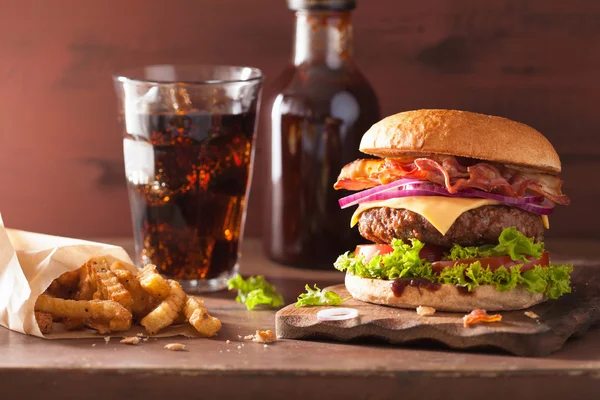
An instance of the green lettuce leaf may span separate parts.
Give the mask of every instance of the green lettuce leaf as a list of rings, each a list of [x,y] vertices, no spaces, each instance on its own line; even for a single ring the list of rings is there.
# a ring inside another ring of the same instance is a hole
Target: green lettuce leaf
[[[519,283],[529,288],[528,290],[535,293],[540,293],[545,291],[548,285],[545,275],[542,270],[542,267],[536,266],[534,269],[523,272],[518,279]]]
[[[348,252],[338,257],[334,264],[335,268],[341,271],[347,271],[351,274],[367,278],[382,279],[392,279],[404,277],[408,278],[413,277],[420,277],[428,279],[432,279],[434,276],[431,263],[419,257],[419,253],[425,244],[416,239],[411,239],[411,245],[405,243],[396,239],[392,241],[394,251],[384,255],[376,255],[365,263],[363,255],[355,257],[354,254]]]
[[[499,241],[498,245],[487,245],[476,247],[465,247],[455,244],[446,258],[450,260],[462,260],[476,258],[480,258],[500,256],[510,256],[512,260],[528,262],[526,256],[534,256],[536,259],[540,257],[544,251],[544,247],[543,243],[534,243],[533,238],[528,238],[521,233],[514,227],[511,227],[503,230],[499,237]]]
[[[320,306],[324,305],[335,306],[339,305],[346,300],[341,298],[338,294],[332,291],[323,291],[315,284],[312,290],[308,284],[305,285],[306,293],[300,294],[298,298],[296,303],[296,307],[311,306]]]
[[[471,270],[467,270],[468,265],[464,264],[460,264],[455,266],[454,268],[446,268],[441,271],[437,277],[438,283],[447,284],[452,284],[467,287],[468,290],[471,291],[480,284],[483,280],[478,279],[471,276],[471,274],[478,273],[475,264],[473,264],[474,268]],[[468,281],[466,275],[470,276]]]
[[[245,280],[238,273],[235,276],[227,281],[228,287],[229,290],[238,289],[238,294],[235,300],[240,303],[245,304],[248,310],[252,310],[256,306],[261,304],[277,308],[284,304],[284,300],[282,295],[278,293],[274,285],[270,284],[263,276],[252,276]]]
[[[556,299],[566,293],[571,293],[570,279],[570,275],[573,271],[573,265],[564,265],[556,266],[556,265],[551,268],[543,268],[539,266],[529,271],[537,271],[538,274],[542,274],[548,285],[545,294],[549,299]]]
[[[336,269],[361,277],[375,279],[392,280],[398,278],[423,278],[435,283],[458,285],[465,287],[470,291],[481,285],[492,285],[499,291],[508,291],[520,284],[531,293],[544,293],[549,299],[554,299],[571,292],[570,281],[570,274],[573,269],[572,265],[551,265],[547,267],[535,266],[534,268],[521,273],[522,264],[514,265],[509,268],[501,267],[493,271],[487,267],[483,267],[479,261],[461,264],[446,268],[437,274],[433,272],[432,264],[419,257],[419,251],[425,245],[418,240],[413,239],[410,246],[397,239],[392,242],[393,252],[381,256],[377,255],[365,263],[364,258],[348,252],[338,257],[334,265]],[[483,251],[476,247],[463,247],[459,250],[471,256],[457,259],[475,258],[499,255],[521,255],[526,254],[539,257],[543,251],[543,244],[535,244],[525,237],[527,243],[523,242],[522,238],[509,231],[505,230],[498,246],[491,246]]]

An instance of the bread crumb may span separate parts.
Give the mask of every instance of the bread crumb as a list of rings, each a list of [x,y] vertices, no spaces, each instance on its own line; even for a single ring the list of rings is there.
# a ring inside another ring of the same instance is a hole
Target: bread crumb
[[[165,349],[173,351],[184,351],[186,346],[184,344],[178,343],[171,343],[164,346]]]
[[[421,316],[430,316],[434,314],[435,314],[436,310],[435,308],[426,306],[418,306],[416,310],[417,314]]]
[[[536,319],[541,318],[535,312],[531,311],[525,311],[524,314],[528,317],[534,319]]]
[[[97,344],[92,344],[92,347],[95,347],[96,345]]]
[[[239,345],[238,344],[237,349],[241,349],[241,345]]]
[[[109,336],[104,336],[105,343],[108,344],[110,341],[111,337]]]
[[[139,344],[141,339],[140,338],[139,336],[134,336],[136,337],[128,337],[124,338],[119,342],[122,344],[134,345],[138,345]]]
[[[272,342],[276,340],[276,336],[274,332],[270,330],[263,331],[257,330],[255,334],[253,335],[248,335],[244,336],[244,339],[249,340],[260,343],[267,343]]]
[[[243,338],[242,335],[237,335],[239,339],[242,339]]]
[[[228,352],[230,352],[230,349],[225,350]]]
[[[232,342],[230,340],[226,340],[226,344],[230,344]]]
[[[264,348],[268,348],[269,346],[266,344],[263,345]]]
[[[141,340],[146,341],[150,340],[149,339],[148,337],[145,337]]]
[[[144,337],[144,334],[142,333],[137,333],[136,336],[140,337]]]

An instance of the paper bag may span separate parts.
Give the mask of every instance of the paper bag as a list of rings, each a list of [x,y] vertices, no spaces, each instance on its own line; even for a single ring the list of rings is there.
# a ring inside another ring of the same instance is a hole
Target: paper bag
[[[105,256],[111,261],[121,260],[135,272],[135,268],[130,258],[124,249],[117,246],[82,240],[48,235],[5,228],[0,214],[0,325],[18,332],[46,338],[66,338],[101,337],[93,330],[67,331],[43,335],[40,331],[35,319],[34,308],[36,298],[47,289],[52,281],[64,273],[79,268],[91,258],[97,256]],[[181,334],[187,336],[197,336],[188,324],[186,326],[174,327],[161,332],[161,336],[171,336]],[[128,336],[144,330],[140,327],[132,327],[131,331],[114,333],[114,336]]]

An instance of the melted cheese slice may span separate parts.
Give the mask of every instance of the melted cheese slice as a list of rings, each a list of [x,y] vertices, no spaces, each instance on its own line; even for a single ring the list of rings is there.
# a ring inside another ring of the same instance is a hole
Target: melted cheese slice
[[[472,209],[478,208],[482,206],[504,204],[498,201],[488,199],[466,198],[457,198],[441,196],[413,196],[411,197],[396,198],[380,201],[376,201],[363,203],[358,206],[351,219],[351,228],[356,224],[361,213],[371,208],[384,207],[399,209],[405,209],[419,214],[425,218],[444,236],[456,220],[463,213]],[[548,216],[542,215],[542,221],[545,228],[549,229]]]
[[[549,223],[549,219],[547,215],[541,215],[542,222],[545,229],[550,229]]]

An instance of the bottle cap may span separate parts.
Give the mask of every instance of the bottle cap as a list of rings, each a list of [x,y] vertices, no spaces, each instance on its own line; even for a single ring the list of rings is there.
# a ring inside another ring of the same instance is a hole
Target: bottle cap
[[[288,7],[292,10],[333,10],[338,11],[351,10],[356,8],[356,0],[287,0]]]

